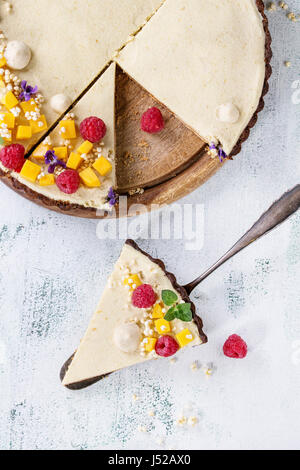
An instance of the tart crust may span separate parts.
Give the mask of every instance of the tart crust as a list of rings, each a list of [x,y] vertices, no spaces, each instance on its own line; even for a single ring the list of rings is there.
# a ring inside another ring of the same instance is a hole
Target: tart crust
[[[56,201],[34,191],[20,182],[10,174],[0,169],[0,177],[3,183],[25,198],[43,207],[62,213],[78,217],[87,218],[103,218],[109,216],[109,213],[103,211],[99,214],[96,208],[86,207],[76,204],[60,201]],[[229,159],[236,155],[241,151],[242,145],[248,138],[252,129],[256,123],[258,118],[258,113],[264,109],[264,98],[269,89],[269,80],[272,73],[272,69],[270,63],[272,56],[271,44],[272,40],[268,26],[268,21],[264,11],[264,4],[262,0],[256,0],[257,7],[262,17],[264,32],[265,30],[265,64],[266,70],[264,83],[262,92],[258,106],[249,123],[242,133],[237,143],[230,154]],[[147,205],[149,199],[146,192],[141,196],[134,196],[129,199],[129,205],[133,205],[137,203]],[[179,191],[180,196],[175,194],[173,196],[172,202],[184,195]],[[116,215],[119,216],[118,207],[116,207]],[[189,193],[188,187],[185,194]]]

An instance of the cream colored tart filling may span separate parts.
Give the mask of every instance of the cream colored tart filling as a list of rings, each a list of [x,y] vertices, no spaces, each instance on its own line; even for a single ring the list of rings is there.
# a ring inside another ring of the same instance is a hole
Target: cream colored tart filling
[[[164,271],[145,255],[126,243],[108,281],[96,310],[91,320],[87,330],[63,379],[63,384],[68,385],[86,380],[159,357],[155,351],[155,345],[158,339],[166,334],[173,337],[181,347],[198,345],[202,343],[195,321],[186,322],[176,319],[168,323],[163,318],[170,307],[164,306],[161,296],[162,290],[169,290],[175,292],[174,287]],[[150,284],[158,297],[155,303],[150,309],[142,309],[132,306],[132,294],[139,284]],[[183,301],[177,291],[178,303]]]
[[[209,143],[216,140],[222,144],[227,155],[229,155],[257,108],[261,96],[265,75],[265,36],[261,16],[254,0],[167,0],[133,41],[120,52],[118,62],[125,71],[172,111],[187,125]],[[234,105],[239,111],[238,118],[221,120],[217,116],[219,107],[228,103]]]
[[[57,119],[57,115],[50,106],[50,100],[53,96],[62,93],[70,98],[72,103],[112,58],[113,56],[161,5],[162,0],[31,0],[14,0],[12,10],[9,15],[6,10],[5,2],[1,2],[0,18],[0,26],[9,40],[18,40],[23,42],[32,50],[32,59],[28,67],[22,71],[22,79],[28,81],[32,86],[37,85],[49,103],[46,107],[46,116],[49,125]]]

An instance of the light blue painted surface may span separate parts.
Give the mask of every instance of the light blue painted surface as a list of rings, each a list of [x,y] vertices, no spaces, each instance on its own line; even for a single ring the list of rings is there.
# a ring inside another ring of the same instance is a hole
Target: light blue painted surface
[[[101,241],[96,237],[97,222],[64,217],[32,205],[1,185],[0,190],[0,295],[1,309],[0,332],[0,449],[140,449],[144,448],[231,449],[299,448],[300,424],[300,296],[299,292],[300,264],[300,214],[296,215],[276,231],[249,248],[214,274],[196,291],[194,298],[209,338],[209,343],[203,347],[184,352],[175,365],[163,360],[117,373],[87,390],[75,393],[64,389],[57,378],[60,366],[77,345],[122,245],[122,241]],[[204,203],[205,221],[204,247],[198,252],[184,250],[185,241],[141,241],[141,247],[165,260],[169,269],[175,271],[180,281],[189,281],[222,255],[276,198],[299,181],[300,105],[292,102],[293,84],[299,79],[299,23],[290,23],[281,10],[268,15],[273,39],[274,73],[270,82],[271,90],[266,99],[266,107],[239,157],[228,164],[206,184],[180,203]],[[249,344],[249,355],[244,361],[226,359],[222,353],[223,341],[232,333],[241,334]],[[208,379],[201,370],[192,373],[190,366],[196,359],[201,364],[214,363],[214,375]],[[182,413],[186,416],[198,416],[198,426],[177,427],[176,420]],[[138,425],[147,426],[148,433],[138,432]],[[293,65],[287,69],[282,63],[289,59]],[[149,417],[146,411],[154,409],[155,417]],[[140,399],[135,402],[131,399],[134,392]],[[297,0],[287,2],[296,8]],[[163,444],[156,443],[162,437]]]

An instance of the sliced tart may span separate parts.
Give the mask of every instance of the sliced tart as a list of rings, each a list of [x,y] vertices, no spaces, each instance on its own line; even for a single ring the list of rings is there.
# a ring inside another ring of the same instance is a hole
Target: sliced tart
[[[128,215],[138,204],[148,210],[174,201],[195,189],[218,170],[225,159],[237,154],[257,119],[257,114],[264,106],[263,98],[268,90],[268,79],[270,75],[271,41],[263,2],[259,0],[128,0],[79,2],[75,0],[40,0],[38,9],[35,0],[16,0],[9,15],[0,4],[0,20],[3,30],[0,34],[0,177],[3,182],[25,197],[51,209],[81,217],[103,217],[111,210],[111,216]],[[129,195],[128,207],[120,211],[115,191]]]
[[[189,298],[184,288],[179,286],[174,275],[167,272],[162,261],[153,258],[139,248],[133,240],[128,240],[123,247],[121,254],[108,280],[100,301],[86,332],[76,352],[64,365],[61,371],[61,379],[64,386],[71,389],[79,389],[84,388],[100,380],[106,375],[129,366],[162,357],[169,357],[175,354],[182,348],[189,346],[196,346],[208,341],[202,329],[202,320],[197,316],[194,305]]]

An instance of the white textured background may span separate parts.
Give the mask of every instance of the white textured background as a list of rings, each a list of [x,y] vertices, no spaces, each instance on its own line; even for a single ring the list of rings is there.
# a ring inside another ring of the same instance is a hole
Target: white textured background
[[[208,345],[182,353],[176,364],[163,360],[120,372],[84,391],[73,392],[63,389],[58,378],[60,366],[76,347],[104,286],[106,278],[119,254],[123,241],[99,240],[96,235],[97,222],[68,218],[34,206],[0,185],[0,449],[164,449],[233,449],[300,448],[300,292],[300,212],[284,225],[249,248],[216,272],[197,289],[194,298],[209,338]],[[205,237],[201,251],[184,251],[185,241],[140,240],[141,247],[165,260],[169,269],[175,271],[180,281],[187,282],[211,264],[230,247],[276,198],[299,182],[300,96],[299,68],[300,23],[291,23],[282,11],[268,14],[273,38],[273,75],[270,83],[271,91],[266,99],[266,107],[242,152],[234,162],[230,162],[211,180],[182,202],[205,204]],[[249,346],[249,354],[243,361],[226,359],[222,353],[223,342],[232,333],[242,334]],[[208,379],[201,370],[192,373],[190,366],[195,359],[202,365],[214,363],[214,375]],[[199,425],[178,427],[175,420],[181,415],[198,417]],[[138,425],[147,426],[148,433],[138,432]],[[150,418],[146,412],[155,409],[155,418]],[[283,66],[285,60],[291,60],[291,68]],[[131,399],[134,392],[140,399],[135,402]],[[296,8],[299,1],[287,2]]]

